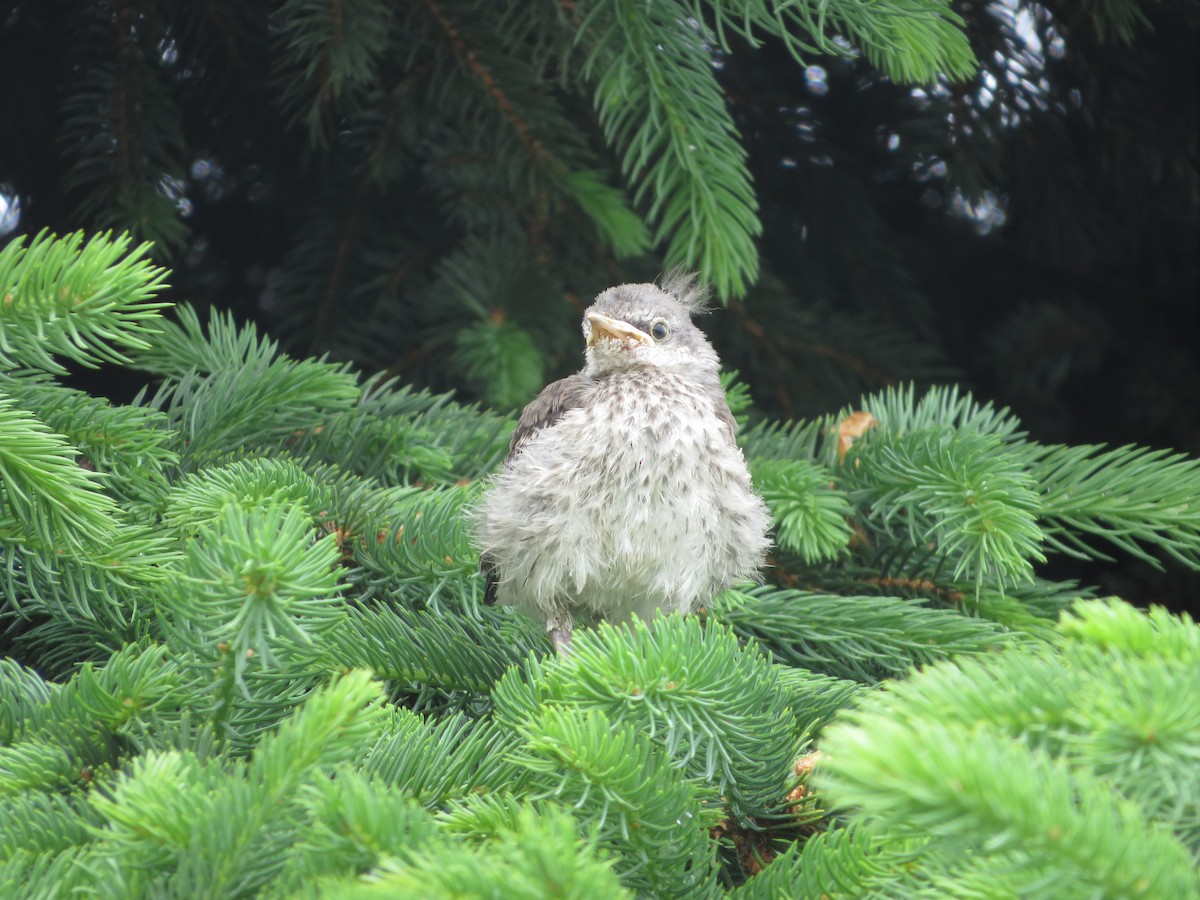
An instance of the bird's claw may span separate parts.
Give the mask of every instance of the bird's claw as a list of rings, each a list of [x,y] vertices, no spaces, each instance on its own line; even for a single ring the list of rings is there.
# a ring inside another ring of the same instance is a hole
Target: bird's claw
[[[572,632],[570,627],[556,626],[550,628],[549,632],[552,643],[557,654],[566,656],[570,653],[570,645]]]

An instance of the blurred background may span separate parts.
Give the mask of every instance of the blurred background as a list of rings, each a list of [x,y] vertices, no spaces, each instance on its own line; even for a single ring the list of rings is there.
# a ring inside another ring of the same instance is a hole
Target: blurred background
[[[703,324],[728,367],[739,371],[760,416],[804,419],[854,407],[861,394],[899,383],[957,383],[1015,412],[1042,442],[1140,444],[1200,453],[1200,204],[1197,40],[1200,6],[1196,0],[1059,2],[888,0],[866,5],[687,2],[485,2],[450,0],[304,2],[125,0],[9,0],[0,3],[0,242],[42,230],[128,230],[155,243],[155,259],[173,270],[171,297],[257,321],[296,355],[322,354],[507,411],[581,364],[580,313],[596,292],[616,282],[652,280],[668,264],[696,267],[717,288],[713,315]],[[1137,601],[1190,607],[1200,585],[1193,573],[1126,560],[1103,568],[1065,562],[1050,577],[1076,577]],[[77,372],[76,383],[125,401],[142,385],[125,371]]]

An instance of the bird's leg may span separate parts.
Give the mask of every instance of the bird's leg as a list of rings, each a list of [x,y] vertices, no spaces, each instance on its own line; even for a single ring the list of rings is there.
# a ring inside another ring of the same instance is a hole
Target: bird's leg
[[[555,617],[547,620],[547,629],[556,652],[560,655],[566,655],[570,653],[570,644],[572,633],[572,619],[568,616],[561,619]]]

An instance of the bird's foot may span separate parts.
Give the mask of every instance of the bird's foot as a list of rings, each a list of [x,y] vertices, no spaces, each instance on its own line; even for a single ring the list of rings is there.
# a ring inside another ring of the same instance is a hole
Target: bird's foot
[[[569,625],[565,626],[553,625],[548,629],[552,643],[557,654],[566,656],[570,653],[570,645],[572,633],[572,629]]]

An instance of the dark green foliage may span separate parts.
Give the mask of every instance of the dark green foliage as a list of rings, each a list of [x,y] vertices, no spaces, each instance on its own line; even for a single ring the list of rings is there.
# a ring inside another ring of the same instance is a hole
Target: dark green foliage
[[[152,0],[9,0],[0,22],[0,228],[19,233],[118,228],[155,242],[156,261],[173,266],[175,297],[265,323],[297,358],[322,353],[439,393],[452,389],[505,411],[519,408],[542,384],[579,366],[578,313],[597,290],[684,263],[716,287],[719,312],[708,325],[723,359],[742,372],[761,409],[781,418],[814,418],[885,387],[961,380],[1017,409],[1035,435],[1052,442],[1200,448],[1192,411],[1200,402],[1196,333],[1198,199],[1195,0],[971,3],[942,0],[575,0],[569,3],[519,0],[209,0],[193,4]],[[293,440],[327,456],[383,459],[392,449],[407,460],[395,480],[443,481],[447,460],[422,456],[423,432],[340,412],[330,404],[317,431],[294,427]],[[170,387],[220,405],[229,395],[219,372]],[[184,458],[229,453],[215,419]],[[1036,540],[1001,550],[1000,571],[1017,574]],[[959,561],[973,578],[981,561],[967,552]],[[290,424],[266,411],[263,427]]]
[[[556,799],[576,809],[584,822],[597,831],[600,844],[617,858],[617,872],[627,886],[650,896],[704,897],[715,893],[716,864],[714,844],[708,830],[716,824],[717,816],[703,805],[704,793],[692,781],[676,778],[670,757],[657,753],[635,726],[615,723],[599,710],[551,706],[538,710],[529,724],[526,750],[515,759],[544,783],[539,796]]]
[[[165,285],[165,270],[154,266],[144,258],[151,247],[145,243],[128,252],[132,242],[127,234],[114,238],[109,234],[96,235],[85,244],[82,232],[58,239],[43,232],[27,243],[20,235],[0,250],[0,294],[5,306],[5,327],[0,342],[0,366],[6,368],[28,367],[64,375],[66,370],[53,356],[59,355],[91,367],[103,362],[128,363],[125,351],[149,348],[146,337],[157,332],[158,315],[167,304],[155,297]]]
[[[858,827],[841,829],[816,835],[801,845],[795,844],[769,864],[765,870],[729,895],[740,900],[772,900],[781,896],[824,897],[888,896],[888,889],[903,885],[902,867],[911,860],[910,855],[884,846],[873,838],[869,829]]]
[[[652,632],[638,621],[627,629],[601,625],[595,632],[581,635],[567,658],[543,664],[531,660],[525,673],[508,674],[495,689],[495,716],[502,725],[520,731],[522,722],[540,711],[569,710],[584,715],[599,711],[613,728],[629,728],[661,745],[672,765],[708,788],[707,799],[727,801],[735,817],[765,814],[778,804],[781,787],[780,775],[798,752],[797,724],[789,708],[789,697],[765,659],[749,649],[739,647],[733,632],[710,623],[706,629],[695,619],[671,618],[660,621]]]
[[[487,844],[450,839],[432,840],[420,847],[419,852],[386,861],[369,881],[343,887],[331,885],[330,895],[355,898],[415,896],[450,899],[468,896],[485,896],[501,892],[505,897],[534,899],[549,895],[580,900],[597,897],[625,898],[633,895],[622,886],[595,839],[581,834],[572,814],[546,804],[535,808],[524,807],[514,811],[510,821],[490,832]],[[480,832],[466,832],[470,837]]]
[[[759,587],[742,592],[728,591],[715,603],[711,614],[746,638],[753,638],[789,665],[833,676],[869,682],[903,674],[916,665],[963,654],[988,653],[1017,639],[1011,632],[986,620],[969,618],[953,611],[928,608],[922,600],[901,600],[890,597],[823,595]]]
[[[314,361],[298,362],[278,354],[275,342],[259,339],[253,330],[237,330],[231,318],[213,313],[206,336],[194,311],[183,307],[180,326],[166,325],[154,348],[138,357],[138,364],[163,379],[148,405],[164,410],[173,426],[188,437],[180,453],[184,467],[196,468],[238,450],[283,447],[288,439],[314,428],[322,415],[347,410],[359,394],[355,377],[342,366]]]
[[[1190,486],[1200,462],[1177,454],[1140,447],[1107,448],[1091,446],[1045,447],[1037,455],[1032,471],[1042,485],[1042,516],[1047,520],[1046,539],[1062,552],[1095,555],[1097,551],[1084,545],[1085,535],[1102,539],[1131,554],[1155,564],[1156,558],[1139,544],[1150,543],[1192,568],[1198,563],[1193,536],[1200,530],[1200,513]],[[1147,485],[1149,499],[1130,488],[1135,480],[1143,484],[1153,479],[1153,486]],[[1146,529],[1145,522],[1170,522],[1167,529]]]
[[[807,563],[836,558],[844,552],[852,536],[849,520],[852,510],[848,496],[833,487],[832,474],[822,466],[798,460],[763,460],[756,462],[753,474],[755,485],[769,507],[776,522],[775,538],[781,548],[797,555]]]
[[[847,721],[828,730],[829,763],[821,767],[821,781],[832,796],[889,835],[930,838],[929,849],[963,853],[985,851],[1010,866],[1004,881],[1013,890],[1045,890],[1056,895],[1195,896],[1200,889],[1193,860],[1199,849],[1200,777],[1193,761],[1200,744],[1200,714],[1194,622],[1156,616],[1152,624],[1125,604],[1094,602],[1077,607],[1081,621],[1064,621],[1062,638],[1053,645],[1009,650],[993,658],[944,663],[864,700]],[[1142,638],[1133,654],[1123,647],[1119,629],[1127,622]]]
[[[568,655],[555,655],[540,623],[482,604],[470,514],[505,446],[512,420],[321,360],[297,359],[220,314],[205,329],[189,309],[175,326],[146,318],[162,276],[116,254],[91,284],[106,306],[81,312],[90,335],[105,335],[153,380],[132,406],[112,405],[59,382],[62,330],[32,328],[26,311],[0,305],[0,346],[42,339],[20,368],[0,375],[0,612],[7,626],[0,669],[0,893],[17,896],[308,897],[411,894],[426,896],[803,896],[825,892],[892,897],[967,895],[1196,896],[1200,830],[1200,631],[1192,619],[1095,599],[1074,584],[1039,576],[1045,555],[1097,557],[1096,539],[1198,566],[1200,469],[1188,458],[1135,448],[1045,446],[1028,438],[1016,416],[955,389],[898,389],[861,397],[855,409],[799,423],[760,423],[744,433],[746,453],[775,514],[779,541],[763,584],[737,586],[694,615],[578,629]],[[50,322],[63,314],[39,302],[61,290],[81,258],[111,254],[116,242],[43,239],[43,254],[61,259],[27,301]],[[750,414],[747,392],[733,389],[737,414]],[[37,256],[10,269],[23,285]]]

